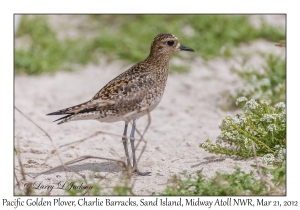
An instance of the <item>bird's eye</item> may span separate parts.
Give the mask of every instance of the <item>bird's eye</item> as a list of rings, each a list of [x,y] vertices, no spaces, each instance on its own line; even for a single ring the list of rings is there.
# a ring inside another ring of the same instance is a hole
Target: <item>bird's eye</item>
[[[167,40],[167,44],[170,46],[171,46],[175,43],[174,42],[173,40],[169,40],[168,42]]]

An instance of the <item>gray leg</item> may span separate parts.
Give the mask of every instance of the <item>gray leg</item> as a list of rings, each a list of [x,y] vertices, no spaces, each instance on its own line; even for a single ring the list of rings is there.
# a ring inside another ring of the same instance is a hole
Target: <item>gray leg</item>
[[[134,137],[136,125],[136,121],[138,119],[135,119],[134,121],[133,119],[133,124],[132,129],[130,135],[130,140],[132,152],[133,160],[133,167],[135,167],[135,172],[137,172],[137,174],[144,176],[148,175],[152,172],[140,172],[137,167],[137,165],[135,153],[134,140],[135,142]]]
[[[132,167],[131,166],[129,155],[127,143],[127,136],[126,138],[127,134],[128,122],[125,122],[125,125],[123,135],[122,141],[123,141],[124,148],[126,156],[128,167]]]
[[[133,124],[132,129],[130,135],[130,140],[132,152],[133,160],[133,167],[137,166],[136,165],[136,159],[135,152],[134,141],[134,137],[136,125],[136,120],[137,119],[133,120]]]

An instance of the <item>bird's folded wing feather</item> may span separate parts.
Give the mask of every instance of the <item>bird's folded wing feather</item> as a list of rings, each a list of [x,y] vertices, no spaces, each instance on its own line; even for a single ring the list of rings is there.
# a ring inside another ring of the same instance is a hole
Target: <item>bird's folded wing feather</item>
[[[148,72],[141,72],[138,78],[133,76],[133,74],[129,74],[132,72],[125,72],[111,81],[105,86],[90,100],[84,103],[74,106],[56,111],[47,115],[63,115],[65,114],[70,115],[74,115],[82,113],[105,110],[109,109],[118,110],[127,110],[128,108],[140,103],[146,96],[148,92],[154,84],[154,80],[153,79]],[[126,75],[122,74],[126,73]]]

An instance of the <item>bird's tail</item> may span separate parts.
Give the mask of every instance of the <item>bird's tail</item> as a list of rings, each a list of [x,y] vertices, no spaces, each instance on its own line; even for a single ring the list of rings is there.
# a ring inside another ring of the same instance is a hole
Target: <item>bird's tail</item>
[[[61,121],[57,123],[60,124],[70,121],[78,112],[78,109],[81,109],[79,108],[83,106],[88,102],[84,102],[86,103],[79,104],[75,106],[70,107],[63,109],[50,113],[46,114],[47,115],[67,115],[65,116],[60,118],[52,122],[55,122],[61,120]]]

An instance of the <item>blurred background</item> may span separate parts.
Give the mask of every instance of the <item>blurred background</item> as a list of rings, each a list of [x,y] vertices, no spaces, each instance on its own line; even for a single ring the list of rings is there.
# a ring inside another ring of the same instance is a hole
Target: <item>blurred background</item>
[[[15,15],[15,22],[16,35],[15,44],[15,74],[24,73],[34,75],[38,75],[44,73],[51,73],[60,70],[73,70],[80,65],[85,65],[91,62],[99,63],[99,56],[104,56],[110,59],[121,59],[133,63],[140,61],[146,58],[149,52],[151,42],[156,35],[165,32],[175,34],[184,45],[194,48],[196,52],[192,56],[200,56],[206,60],[210,60],[220,56],[228,57],[232,56],[232,49],[239,46],[242,43],[247,43],[259,39],[264,39],[273,42],[277,42],[285,39],[285,28],[281,26],[285,25],[285,16],[259,15],[20,15]],[[190,68],[186,65],[173,64],[172,71],[185,72]],[[179,58],[185,54],[176,54]]]
[[[247,158],[252,155],[248,139],[262,139],[269,149],[257,143],[257,154],[271,161],[274,153],[276,158],[285,151],[286,137],[285,103],[286,97],[286,59],[285,55],[286,15],[15,15],[14,90],[15,106],[49,133],[57,145],[62,145],[89,136],[100,129],[118,135],[123,132],[123,122],[109,123],[99,123],[95,121],[77,121],[59,126],[50,122],[57,118],[45,117],[46,113],[78,104],[88,100],[108,82],[134,64],[146,58],[149,54],[151,42],[156,35],[165,32],[174,34],[182,44],[195,49],[195,53],[185,52],[175,53],[170,62],[170,73],[163,98],[158,107],[151,114],[151,125],[144,137],[149,141],[139,166],[143,169],[152,171],[152,176],[135,179],[135,193],[139,195],[147,195],[151,192],[162,192],[172,176],[185,173],[190,174],[200,169],[206,177],[214,177],[217,170],[231,174],[237,165],[247,172],[252,170],[255,163]],[[17,150],[22,152],[27,173],[35,173],[44,171],[44,162],[52,148],[45,135],[19,113],[15,111],[15,138],[22,145]],[[109,134],[97,136],[62,153],[63,160],[68,161],[83,155],[101,156],[114,159],[124,157],[124,150],[119,138]],[[115,166],[112,162],[107,162],[90,160],[85,163],[77,163],[74,167],[88,178],[94,169],[100,170],[103,176]],[[244,158],[241,160],[228,158],[220,160],[214,154],[231,154],[225,141],[225,149],[213,144],[221,139],[236,143],[239,150],[234,154]],[[44,175],[51,184],[61,180],[58,176],[65,177],[63,170]],[[253,113],[236,105],[237,99],[254,107]],[[142,130],[147,126],[148,121],[145,117],[138,120],[138,128]],[[238,195],[250,195],[265,194],[249,191],[248,184],[242,194],[238,188]],[[61,163],[54,158],[48,161],[48,170]],[[239,129],[224,126],[230,117]],[[218,180],[211,194],[216,196],[215,189],[221,188]],[[51,195],[63,195],[67,192],[56,190]],[[239,176],[235,176],[231,179],[235,183]],[[267,104],[260,105],[261,101],[267,101]],[[175,192],[166,195],[179,195]],[[247,124],[241,123],[247,118]],[[228,188],[232,191],[234,184]],[[19,180],[21,176],[17,169]]]

